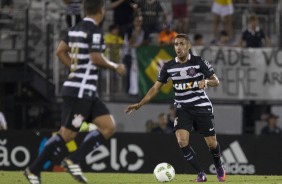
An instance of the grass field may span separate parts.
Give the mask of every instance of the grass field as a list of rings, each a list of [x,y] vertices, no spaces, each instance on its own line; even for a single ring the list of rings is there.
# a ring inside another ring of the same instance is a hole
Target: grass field
[[[132,174],[110,173],[85,173],[86,177],[88,178],[89,184],[154,184],[159,183],[155,179],[153,174]],[[234,184],[282,184],[282,176],[253,176],[235,175],[231,175],[227,177],[227,183]],[[45,184],[78,184],[69,174],[65,173],[60,173],[42,172],[42,183]],[[12,172],[0,171],[0,184],[28,184],[28,183],[22,174],[22,172]],[[191,181],[194,180],[196,176],[194,175],[189,175],[177,174],[174,180],[169,183],[174,184],[180,184],[195,183]],[[218,183],[215,175],[208,175],[208,183]]]

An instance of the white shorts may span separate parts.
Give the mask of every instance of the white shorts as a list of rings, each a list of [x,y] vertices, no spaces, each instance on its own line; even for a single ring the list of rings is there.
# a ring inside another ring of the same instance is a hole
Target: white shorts
[[[234,9],[233,4],[228,5],[224,6],[219,4],[215,2],[214,2],[212,6],[212,13],[216,14],[222,17],[227,16],[225,15],[230,15],[234,13]]]

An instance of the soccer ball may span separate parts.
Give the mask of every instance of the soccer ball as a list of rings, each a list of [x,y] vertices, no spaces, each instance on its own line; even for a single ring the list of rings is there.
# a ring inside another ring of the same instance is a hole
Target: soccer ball
[[[171,165],[167,163],[161,163],[157,165],[154,170],[154,175],[158,182],[168,182],[173,180],[175,176],[175,171],[172,165]]]

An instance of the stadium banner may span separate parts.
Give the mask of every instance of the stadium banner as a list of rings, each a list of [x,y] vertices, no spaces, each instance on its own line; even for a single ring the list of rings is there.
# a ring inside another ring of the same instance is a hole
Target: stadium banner
[[[215,100],[273,100],[280,99],[282,95],[282,50],[277,48],[244,48],[222,47],[193,47],[193,52],[205,59],[209,61],[214,68],[216,73],[220,80],[220,85],[216,88],[209,88],[206,90],[209,97]],[[137,49],[137,53],[139,65],[139,83],[140,95],[144,96],[146,92],[157,78],[157,70],[166,61],[165,57],[156,57],[160,53],[169,53],[167,52],[174,48],[167,49],[159,48],[159,52],[152,46],[148,46]],[[165,91],[167,95],[165,99],[172,99],[173,97],[169,91]],[[172,59],[175,54],[171,54]],[[170,90],[173,90],[171,86]],[[171,57],[166,57],[168,59]]]
[[[97,150],[88,153],[81,165],[82,169],[86,172],[111,172],[134,173],[152,173],[154,168],[158,163],[167,162],[173,165],[177,173],[196,173],[187,162],[186,163],[178,146],[175,136],[172,134],[166,134],[124,133],[117,133],[114,137],[109,140],[105,145],[101,145]],[[282,161],[281,157],[282,153],[282,147],[281,136],[227,135],[218,135],[218,139],[220,143],[222,152],[222,157],[226,170],[230,174],[267,175],[280,175],[282,171],[281,169]],[[52,132],[11,131],[2,131],[0,134],[0,170],[22,170],[28,166],[36,157],[41,151],[48,138],[52,135]],[[196,152],[201,165],[206,172],[215,174],[211,156],[202,136],[198,134],[191,134],[191,145]],[[64,171],[58,164],[58,160],[47,161],[44,165],[44,170],[51,171]],[[86,134],[84,133],[78,136],[76,140],[66,144],[69,152],[75,151],[83,139]]]

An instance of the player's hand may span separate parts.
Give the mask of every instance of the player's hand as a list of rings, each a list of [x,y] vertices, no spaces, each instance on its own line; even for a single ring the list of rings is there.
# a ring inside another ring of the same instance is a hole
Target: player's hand
[[[203,80],[201,80],[198,84],[199,89],[201,89],[205,90],[207,87],[207,82],[204,78]]]
[[[138,103],[134,104],[133,104],[127,107],[124,112],[128,114],[131,114],[133,111],[137,110],[142,106]]]
[[[125,65],[123,64],[118,64],[118,66],[115,71],[121,76],[125,75],[126,71]]]

